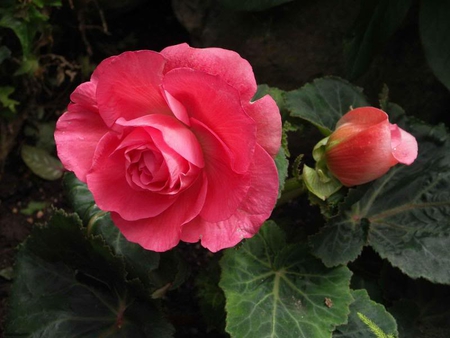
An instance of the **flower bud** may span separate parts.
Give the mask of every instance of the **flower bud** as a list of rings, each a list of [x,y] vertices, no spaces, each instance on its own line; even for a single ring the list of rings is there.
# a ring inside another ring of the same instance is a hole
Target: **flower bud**
[[[335,131],[331,134],[325,147],[324,157],[329,171],[344,185],[348,187],[363,184],[381,177],[393,166],[399,163],[410,165],[417,158],[418,148],[416,138],[400,128],[395,124],[390,124],[386,113],[379,109],[371,107],[361,107],[350,111],[338,121]]]

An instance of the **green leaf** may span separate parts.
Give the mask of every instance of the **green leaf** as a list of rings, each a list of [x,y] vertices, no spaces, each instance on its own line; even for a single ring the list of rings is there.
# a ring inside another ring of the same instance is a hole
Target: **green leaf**
[[[324,264],[329,267],[336,266],[340,264],[345,264],[356,259],[360,254],[363,247],[366,243],[368,225],[366,220],[362,220],[357,217],[359,211],[357,202],[364,194],[362,189],[351,189],[345,200],[339,207],[340,213],[336,216],[330,219],[327,225],[316,234],[310,237],[309,241],[312,246],[312,253],[321,259]]]
[[[349,37],[345,40],[344,51],[347,67],[347,77],[351,80],[356,78],[363,74],[369,66],[375,54],[381,50],[388,40],[401,24],[405,18],[412,3],[412,0],[369,0],[364,2],[364,6],[361,6],[359,16],[350,32]]]
[[[373,301],[369,297],[366,290],[355,290],[351,292],[355,300],[350,306],[351,312],[346,325],[339,326],[333,334],[333,338],[343,337],[348,338],[388,338],[389,336],[393,337],[398,335],[396,322],[392,315],[385,310],[384,306]],[[361,315],[370,320],[383,334],[376,335],[373,330],[360,319]]]
[[[328,266],[346,263],[356,258],[364,244],[371,245],[380,255],[412,278],[423,277],[433,282],[450,284],[450,252],[448,248],[450,244],[450,142],[443,126],[431,127],[418,123],[410,123],[405,129],[415,135],[419,142],[419,156],[411,166],[397,165],[384,176],[370,184],[354,189],[346,203],[341,206],[339,216],[330,220],[329,224],[319,234],[312,238],[313,251]]]
[[[32,1],[37,7],[42,8],[46,6],[54,6],[58,7],[62,6],[61,0],[34,0]]]
[[[258,234],[236,249],[228,249],[221,260],[222,274],[219,286],[224,290],[226,298],[227,324],[226,329],[233,337],[262,337],[289,337],[320,338],[331,337],[331,333],[337,325],[345,324],[349,311],[349,306],[353,299],[350,293],[349,285],[351,274],[347,267],[328,269],[319,261],[310,255],[304,245],[298,244],[287,245],[284,234],[274,223],[269,222],[262,227]]]
[[[330,177],[328,181],[324,182],[319,175],[317,171],[311,168],[304,164],[303,169],[303,180],[308,190],[322,200],[325,200],[340,189],[342,185],[336,178]]]
[[[30,201],[27,206],[27,207],[20,210],[20,213],[28,216],[33,214],[38,211],[42,210],[46,208],[48,204],[47,202],[44,202]]]
[[[218,286],[220,279],[220,268],[217,257],[215,255],[208,263],[208,265],[200,270],[195,282],[197,292],[197,296],[199,300],[199,306],[208,330],[216,329],[220,332],[224,332],[225,326],[225,320],[226,316],[225,311],[225,296],[222,289]]]
[[[20,20],[14,17],[14,12],[11,10],[6,10],[2,9],[0,12],[0,27],[8,28],[14,31],[15,34],[18,38],[21,44],[24,57],[30,56],[31,52],[31,43],[36,31],[30,28],[27,24]]]
[[[286,156],[286,155],[285,151],[283,147],[280,147],[279,151],[275,159],[275,163],[277,167],[278,172],[279,184],[279,189],[278,198],[280,197],[285,185],[285,182],[288,175],[288,170],[289,162]]]
[[[46,227],[33,227],[31,235],[21,247],[17,256],[15,270],[15,277],[9,302],[9,310],[5,336],[55,337],[170,337],[173,331],[170,325],[164,319],[154,303],[137,297],[131,285],[124,280],[125,274],[121,260],[113,255],[100,239],[86,237],[81,227],[81,222],[76,215],[68,215],[58,210]]]
[[[260,11],[268,9],[294,0],[219,0],[220,4],[233,10],[240,11]]]
[[[152,294],[158,290],[178,287],[184,280],[187,274],[187,269],[181,257],[173,250],[161,254],[148,250],[143,249],[140,245],[130,242],[121,234],[119,230],[112,221],[109,214],[99,209],[95,203],[91,193],[85,184],[77,179],[73,173],[69,173],[64,176],[64,181],[68,195],[69,202],[88,228],[89,234],[100,235],[116,256],[123,257],[128,275],[128,279],[139,278],[144,287],[149,294]]]
[[[16,112],[15,106],[19,104],[19,102],[8,97],[15,91],[15,88],[10,86],[1,86],[0,89],[0,104],[4,107],[8,109],[12,112]]]
[[[49,152],[54,150],[55,148],[54,134],[55,130],[55,122],[48,122],[46,123],[39,123],[38,126],[38,141],[37,139],[36,147],[47,150]]]
[[[346,113],[353,108],[369,105],[360,88],[354,86],[342,79],[335,77],[327,77],[314,80],[312,83],[306,85],[299,89],[286,93],[286,105],[292,116],[303,119],[318,127],[323,134],[327,136],[333,131],[338,120]]]
[[[450,2],[445,0],[427,0],[421,2],[419,17],[419,26],[422,43],[428,63],[437,78],[450,90],[450,37],[449,33],[450,29],[450,21],[448,20],[450,11]]]
[[[252,99],[252,101],[255,101],[261,98],[266,95],[270,95],[275,101],[279,109],[282,116],[282,120],[285,121],[287,116],[285,97],[286,92],[275,87],[270,87],[265,84],[261,84],[263,85],[258,85],[256,93]]]
[[[21,156],[26,165],[30,168],[33,173],[42,178],[48,180],[54,180],[58,179],[62,177],[64,168],[59,160],[44,150],[33,146],[23,145],[21,152]]]

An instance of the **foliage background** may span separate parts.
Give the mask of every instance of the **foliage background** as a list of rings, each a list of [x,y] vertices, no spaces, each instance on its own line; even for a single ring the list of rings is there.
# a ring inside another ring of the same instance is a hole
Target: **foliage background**
[[[5,318],[5,308],[10,290],[16,247],[38,223],[45,221],[52,212],[51,205],[70,210],[60,178],[61,170],[53,161],[54,149],[52,134],[55,121],[65,108],[71,91],[80,83],[87,80],[92,69],[104,58],[127,50],[146,49],[159,50],[170,44],[185,42],[197,47],[218,46],[237,51],[252,64],[258,83],[288,91],[296,89],[320,77],[331,75],[342,77],[363,88],[369,102],[376,103],[384,84],[389,86],[389,98],[405,109],[407,115],[417,117],[429,123],[450,123],[449,67],[435,62],[434,45],[450,46],[447,40],[437,41],[425,37],[448,28],[435,25],[439,16],[450,12],[444,1],[392,1],[374,0],[361,2],[356,0],[234,1],[175,0],[171,1],[45,0],[7,1],[0,5],[0,230],[0,295],[1,299],[0,318]],[[352,279],[353,288],[366,288],[372,300],[384,304],[397,319],[400,333],[408,337],[449,337],[449,287],[420,280],[411,279],[382,259],[371,248],[365,248],[361,257],[348,266],[358,277]],[[223,301],[217,288],[217,280],[210,281],[203,271],[217,271],[217,258],[192,245],[180,245],[177,251],[186,257],[191,272],[183,285],[167,294],[167,305],[178,337],[198,336],[213,337],[223,334]],[[322,221],[318,208],[312,208],[305,196],[274,211],[274,216],[281,225],[287,218],[291,224],[284,229],[291,239],[315,232]],[[300,133],[289,133],[289,151],[295,156],[304,153],[306,163],[318,136],[317,130],[305,126]],[[57,179],[52,181],[42,179],[34,173]],[[240,11],[239,2],[251,6]],[[207,298],[215,298],[215,303],[201,301]],[[203,315],[214,312],[213,318]]]

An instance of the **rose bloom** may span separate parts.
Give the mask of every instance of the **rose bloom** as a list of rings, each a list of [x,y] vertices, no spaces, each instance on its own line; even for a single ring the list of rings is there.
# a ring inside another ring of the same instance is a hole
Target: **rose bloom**
[[[112,219],[125,237],[147,249],[161,252],[176,246],[179,241],[194,242],[201,240],[201,244],[213,252],[235,245],[244,238],[252,237],[271,213],[276,201],[278,192],[278,175],[274,160],[280,146],[281,134],[281,119],[277,105],[269,95],[251,103],[257,88],[253,72],[249,63],[234,52],[217,48],[196,49],[182,44],[166,48],[159,53],[145,50],[125,53],[106,59],[97,67],[89,81],[78,86],[72,94],[68,110],[58,119],[55,135],[58,155],[65,167],[86,183],[100,209],[110,211]]]
[[[400,128],[395,124],[390,124],[386,113],[379,109],[371,107],[361,107],[346,113],[338,122],[335,130],[330,136],[325,148],[325,156],[327,165],[331,173],[344,185],[348,187],[363,184],[378,178],[385,174],[391,167],[399,163],[410,165],[416,159],[418,152],[417,140],[410,134]]]

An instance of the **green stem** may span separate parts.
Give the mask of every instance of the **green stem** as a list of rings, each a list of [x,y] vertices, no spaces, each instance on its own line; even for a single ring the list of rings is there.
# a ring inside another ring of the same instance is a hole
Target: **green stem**
[[[277,207],[284,205],[294,199],[304,194],[307,190],[303,182],[303,180],[300,180],[296,178],[290,178],[285,181],[285,186],[280,198],[278,200],[276,206]]]

